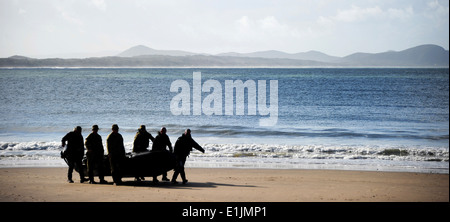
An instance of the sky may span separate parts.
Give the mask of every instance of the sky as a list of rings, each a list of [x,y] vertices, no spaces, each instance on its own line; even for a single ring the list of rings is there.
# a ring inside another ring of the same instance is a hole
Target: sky
[[[114,55],[136,45],[144,45],[154,49],[165,50],[181,50],[193,52],[214,54],[228,52],[238,52],[243,53],[270,50],[276,50],[292,53],[305,52],[314,50],[335,56],[344,56],[357,52],[379,53],[391,50],[399,51],[422,44],[436,44],[449,50],[449,0],[247,0],[179,0],[175,1],[131,0],[0,0],[0,58],[18,55],[33,57],[71,56],[100,55]]]

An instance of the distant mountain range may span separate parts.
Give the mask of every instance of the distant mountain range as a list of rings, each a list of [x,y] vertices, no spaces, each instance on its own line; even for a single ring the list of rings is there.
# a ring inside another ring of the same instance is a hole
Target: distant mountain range
[[[124,51],[114,56],[85,58],[81,59],[63,59],[59,58],[37,59],[21,56],[13,56],[6,58],[0,58],[0,67],[449,67],[449,51],[437,45],[422,45],[401,51],[391,51],[380,53],[356,53],[343,57],[331,56],[321,52],[315,51],[296,53],[292,54],[274,50],[249,53],[238,53],[232,52],[213,55],[175,50],[157,50],[142,45],[138,45]]]
[[[159,50],[153,49],[143,45],[138,45],[126,50],[121,53],[120,53],[116,56],[123,57],[131,57],[147,55],[156,55],[175,56],[186,56],[197,55],[200,53],[195,53],[177,50]]]
[[[322,62],[336,62],[340,59],[339,57],[331,56],[321,52],[315,51],[302,52],[293,54],[291,54],[279,51],[273,50],[269,50],[271,51],[264,51],[249,53],[236,53],[232,52],[228,53],[222,53],[217,55],[220,56],[224,56],[247,57],[251,57],[256,58],[254,57],[265,58],[280,58],[289,59],[306,60]]]

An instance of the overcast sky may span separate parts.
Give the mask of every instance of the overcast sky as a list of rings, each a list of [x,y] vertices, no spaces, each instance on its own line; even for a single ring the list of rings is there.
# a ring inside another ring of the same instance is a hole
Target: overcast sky
[[[355,52],[382,52],[390,50],[402,50],[422,44],[437,44],[449,50],[449,0],[443,0],[275,0],[271,1],[263,0],[190,0],[168,1],[132,0],[0,0],[0,57],[8,57],[13,55],[40,56],[76,53],[119,52],[136,45],[144,45],[156,49],[174,49],[202,53],[241,52],[250,52],[268,50],[278,50],[292,53],[316,50],[335,56],[345,56]]]

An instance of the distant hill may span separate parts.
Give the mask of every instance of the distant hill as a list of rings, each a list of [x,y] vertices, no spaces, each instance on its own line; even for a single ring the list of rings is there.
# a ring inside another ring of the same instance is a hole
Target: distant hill
[[[324,53],[316,51],[303,52],[292,54],[274,50],[269,50],[271,51],[264,51],[249,53],[234,53],[236,52],[224,53],[218,54],[218,56],[226,56],[247,57],[270,58],[284,58],[289,59],[308,60],[322,62],[334,62],[341,58],[338,57],[330,56]]]
[[[23,56],[15,55],[8,58],[13,59],[19,59],[17,60],[24,59],[31,59],[28,57]]]
[[[423,45],[415,47],[398,52],[392,51],[381,53],[355,53],[338,60],[338,63],[348,66],[426,66],[430,67],[439,66],[449,66],[449,51],[439,46],[435,45]]]
[[[104,57],[96,57],[80,59],[62,59],[58,58],[36,59],[17,55],[6,58],[0,58],[0,67],[449,67],[449,51],[437,45],[423,45],[400,51],[391,51],[380,53],[356,53],[343,57],[330,56],[321,52],[313,51],[292,54],[274,50],[270,51],[263,51],[251,53],[224,53],[213,55],[201,54],[177,50],[156,50],[145,46],[139,45],[124,51],[116,56]]]
[[[216,54],[215,56],[240,57],[263,58],[291,59],[304,60],[308,60],[322,62],[331,62],[336,61],[339,57],[330,56],[324,53],[316,51],[303,52],[299,53],[292,54],[274,50],[270,50],[268,51],[262,51],[250,53],[239,53],[233,52]],[[123,57],[129,57],[149,55],[179,56],[202,55],[207,55],[209,54],[191,52],[176,50],[159,50],[153,49],[143,45],[138,45],[124,51],[116,56]]]
[[[8,58],[0,59],[0,67],[298,67],[315,66],[313,67],[327,66],[327,64],[319,62],[289,59],[276,59],[260,58],[240,57],[218,56],[197,55],[189,56],[177,56],[155,55],[144,55],[146,56],[124,57],[104,57],[80,59],[59,59],[55,58],[47,59],[26,59]]]
[[[156,55],[177,56],[182,56],[195,55],[198,53],[193,53],[184,51],[176,50],[159,50],[153,49],[143,45],[138,45],[126,50],[116,56],[121,57],[130,57],[146,55]]]

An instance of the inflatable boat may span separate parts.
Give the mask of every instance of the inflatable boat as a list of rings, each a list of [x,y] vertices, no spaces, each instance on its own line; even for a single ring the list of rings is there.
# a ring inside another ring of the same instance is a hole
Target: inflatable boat
[[[158,176],[175,168],[176,161],[174,155],[168,151],[146,151],[148,152],[134,153],[128,153],[126,154],[122,169],[122,177],[149,177]],[[107,155],[104,155],[102,163],[104,168],[104,176],[111,176],[111,171],[109,159]],[[80,169],[84,171],[84,175],[87,176],[88,175],[87,168],[87,158],[84,156],[81,167],[75,164],[74,170],[80,173]],[[98,166],[95,166],[94,171],[94,176],[98,176]],[[68,162],[67,157],[61,156],[67,164]]]

